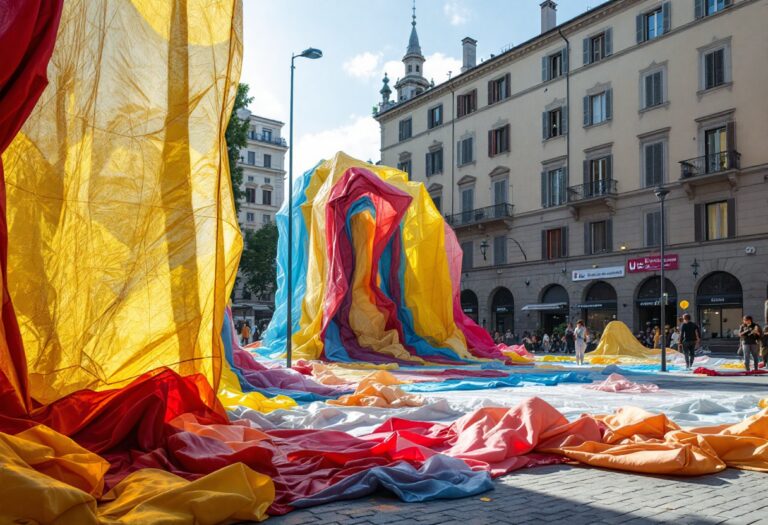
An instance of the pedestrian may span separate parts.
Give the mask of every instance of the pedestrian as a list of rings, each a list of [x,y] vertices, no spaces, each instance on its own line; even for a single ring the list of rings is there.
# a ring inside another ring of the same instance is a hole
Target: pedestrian
[[[578,365],[584,365],[584,356],[587,344],[587,339],[589,332],[585,325],[583,320],[578,320],[574,331],[576,360]]]
[[[676,325],[672,330],[672,332],[670,338],[670,347],[674,349],[678,349],[680,337],[680,334],[678,329]]]
[[[494,332],[493,338],[495,343],[498,344],[502,343],[503,341],[501,334],[498,330]]]
[[[249,322],[246,321],[243,325],[241,331],[240,335],[241,339],[241,345],[245,345],[249,344],[251,333]]]
[[[743,322],[739,329],[739,335],[741,347],[743,354],[745,368],[746,372],[750,370],[750,358],[754,363],[754,370],[758,370],[758,342],[761,338],[760,326],[755,323],[750,315],[743,316]]]
[[[693,365],[695,350],[701,339],[700,334],[700,330],[697,324],[691,321],[691,315],[686,313],[683,317],[683,323],[680,329],[680,339],[685,357],[686,369],[690,369]]]
[[[504,344],[507,346],[511,346],[513,343],[513,335],[510,329],[507,329],[504,334]]]
[[[768,369],[768,324],[766,324],[763,329],[761,340],[761,354],[763,362],[764,369]]]
[[[654,327],[654,328],[652,340],[653,342],[653,349],[660,348],[660,329],[658,325]]]
[[[575,347],[574,330],[573,325],[570,321],[566,327],[564,338],[566,349],[565,348],[566,353],[575,353]]]
[[[551,348],[550,343],[550,338],[549,334],[545,333],[543,334],[542,341],[543,350],[546,354],[547,353],[549,352]]]

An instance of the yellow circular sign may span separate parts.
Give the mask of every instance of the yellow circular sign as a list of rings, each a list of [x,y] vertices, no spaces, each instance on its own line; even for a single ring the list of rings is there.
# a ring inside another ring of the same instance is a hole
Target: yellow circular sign
[[[681,309],[686,309],[689,307],[689,303],[687,300],[684,300],[680,301],[679,305]]]

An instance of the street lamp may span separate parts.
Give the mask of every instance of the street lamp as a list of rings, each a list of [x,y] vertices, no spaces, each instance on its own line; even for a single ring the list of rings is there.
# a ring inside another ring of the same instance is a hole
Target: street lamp
[[[666,361],[665,313],[665,277],[664,273],[665,260],[665,222],[664,205],[665,199],[669,192],[669,190],[661,186],[654,188],[654,192],[660,203],[660,221],[661,225],[660,240],[660,255],[661,259],[660,268],[660,332],[661,356],[661,372],[667,372]]]
[[[289,125],[289,161],[288,184],[288,222],[287,241],[288,245],[287,264],[287,314],[286,337],[286,347],[287,367],[291,368],[292,350],[292,291],[293,239],[292,233],[293,225],[293,152],[294,148],[293,137],[294,126],[293,124],[294,102],[294,82],[295,58],[301,57],[311,59],[318,59],[323,56],[322,51],[316,48],[309,47],[297,55],[292,54],[291,61],[290,98]]]
[[[480,251],[483,257],[483,260],[486,261],[487,259],[487,252],[489,245],[486,239],[482,239],[480,246]]]

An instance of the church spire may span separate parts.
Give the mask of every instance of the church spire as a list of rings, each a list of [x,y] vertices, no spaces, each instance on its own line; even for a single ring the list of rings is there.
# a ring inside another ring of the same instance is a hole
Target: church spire
[[[412,13],[412,23],[411,21],[412,29],[410,35],[406,56],[411,55],[417,55],[422,56],[422,54],[416,29],[416,11],[415,0],[413,0]]]

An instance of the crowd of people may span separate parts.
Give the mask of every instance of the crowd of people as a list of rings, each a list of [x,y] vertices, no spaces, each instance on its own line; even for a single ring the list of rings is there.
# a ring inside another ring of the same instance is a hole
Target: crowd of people
[[[553,330],[551,334],[541,331],[523,332],[521,336],[515,334],[508,328],[503,334],[499,331],[495,331],[492,335],[495,342],[509,346],[521,344],[531,353],[558,353],[573,354],[577,356],[577,362],[583,362],[584,353],[594,350],[600,338],[601,333],[591,331],[585,326],[584,321],[580,320],[575,324],[569,323],[561,330]]]

